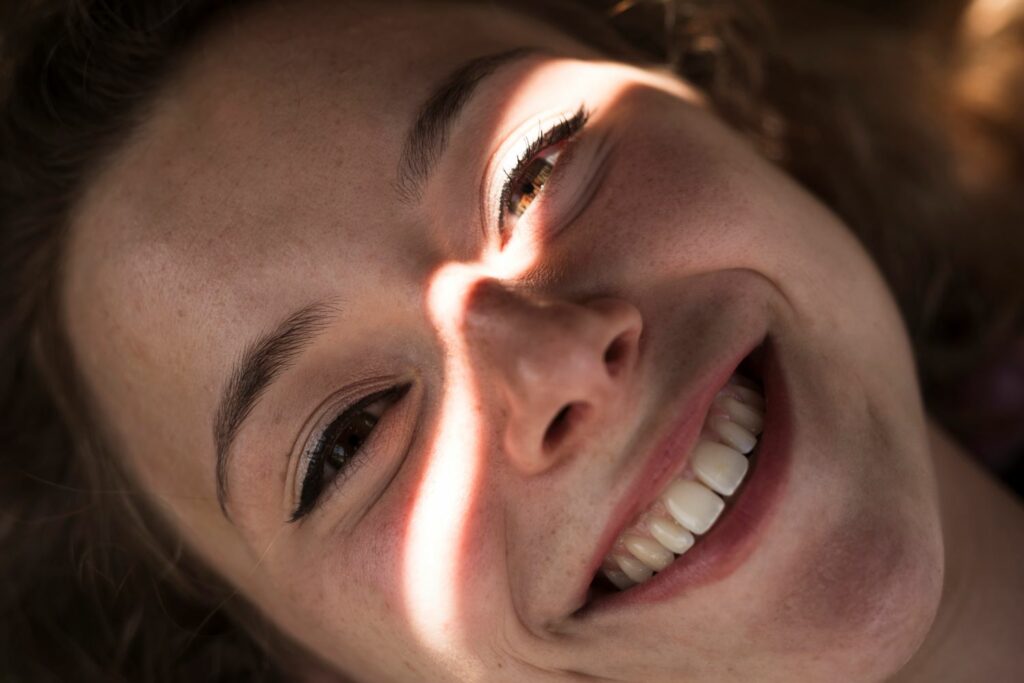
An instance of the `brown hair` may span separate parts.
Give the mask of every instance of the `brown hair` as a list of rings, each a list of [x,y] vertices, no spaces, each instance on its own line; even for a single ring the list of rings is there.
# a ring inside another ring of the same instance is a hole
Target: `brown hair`
[[[193,40],[233,7],[251,3],[222,0],[27,0],[0,18],[3,35],[0,126],[0,339],[0,539],[0,668],[14,680],[281,680],[283,662],[300,654],[184,548],[135,490],[89,411],[88,390],[77,377],[56,317],[62,237],[79,194],[97,170],[128,136]],[[1024,76],[1020,17],[998,28],[1001,48],[962,30],[970,2],[835,3],[804,0],[771,3],[773,15],[756,0],[669,2],[570,1],[610,26],[653,60],[667,60],[704,91],[723,117],[836,211],[863,241],[889,280],[912,335],[927,405],[955,434],[992,418],[958,412],[951,398],[976,369],[1020,332],[1024,318],[1020,184],[1024,162],[1024,124],[1020,123],[1019,83]],[[1002,75],[980,90],[973,79],[980,54],[999,63]]]

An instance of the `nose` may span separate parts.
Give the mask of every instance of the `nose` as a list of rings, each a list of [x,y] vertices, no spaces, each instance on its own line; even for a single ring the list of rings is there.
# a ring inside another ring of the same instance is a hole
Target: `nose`
[[[525,474],[538,474],[558,464],[577,449],[581,440],[620,411],[637,364],[642,324],[641,313],[627,301],[615,298],[601,298],[582,303],[540,298],[509,288],[491,279],[478,282],[467,298],[464,322],[467,345],[479,369],[481,382],[489,384],[506,418],[502,423],[504,446],[510,462]]]

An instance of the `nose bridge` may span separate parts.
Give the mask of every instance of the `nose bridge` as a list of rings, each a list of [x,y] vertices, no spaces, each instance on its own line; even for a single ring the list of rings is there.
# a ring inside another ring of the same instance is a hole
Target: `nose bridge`
[[[530,363],[537,354],[547,355],[558,347],[568,350],[572,345],[580,343],[578,337],[588,333],[586,315],[582,308],[569,304],[542,299],[530,294],[513,290],[491,280],[477,283],[467,299],[465,323],[468,337],[475,348],[485,352],[496,352],[520,367]]]
[[[504,446],[514,464],[529,472],[543,471],[569,452],[586,432],[595,428],[616,403],[624,400],[628,376],[636,359],[641,327],[640,313],[624,300],[607,298],[578,303],[560,299],[544,298],[527,291],[511,289],[499,282],[488,280],[477,282],[467,297],[464,322],[467,345],[482,380],[504,404],[500,413],[506,415]]]
[[[474,353],[516,391],[529,389],[531,384],[543,385],[550,384],[564,374],[578,375],[588,370],[600,370],[588,366],[600,360],[610,328],[605,329],[600,311],[575,303],[541,298],[529,293],[513,290],[493,281],[484,281],[477,284],[467,299],[465,323],[467,338]],[[589,378],[596,388],[605,378],[605,373],[597,371]]]

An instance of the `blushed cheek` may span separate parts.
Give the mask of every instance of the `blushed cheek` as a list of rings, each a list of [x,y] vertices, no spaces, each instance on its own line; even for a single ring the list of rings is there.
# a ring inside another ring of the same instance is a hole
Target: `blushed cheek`
[[[780,591],[768,614],[773,614],[772,624],[763,625],[760,637],[765,648],[787,658],[801,654],[813,659],[830,660],[852,672],[879,680],[900,667],[921,642],[933,616],[941,585],[941,572],[935,550],[905,517],[895,517],[864,507],[854,508],[829,533],[808,546],[787,585],[789,590]],[[900,510],[904,516],[915,511]]]

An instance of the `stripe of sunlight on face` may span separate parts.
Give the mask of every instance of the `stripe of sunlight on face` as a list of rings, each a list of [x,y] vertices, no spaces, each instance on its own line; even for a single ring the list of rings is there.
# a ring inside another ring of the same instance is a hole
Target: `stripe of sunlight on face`
[[[446,385],[439,416],[439,430],[427,450],[430,455],[415,495],[403,542],[403,592],[407,619],[422,644],[454,668],[461,668],[459,680],[473,681],[487,680],[484,672],[470,669],[463,655],[473,638],[458,621],[459,552],[465,545],[466,525],[479,488],[480,467],[485,445],[483,440],[484,426],[474,408],[480,404],[477,378],[470,366],[464,327],[467,297],[481,280],[491,278],[514,280],[531,271],[542,255],[543,243],[528,237],[503,250],[486,250],[484,256],[472,262],[446,262],[429,277],[426,301],[428,314],[447,351],[444,376]],[[601,102],[610,103],[624,95],[627,81],[606,78],[612,69],[624,69],[623,65],[603,64],[591,70],[580,88]],[[696,93],[669,76],[630,69],[632,84],[641,83],[698,102]],[[536,91],[565,86],[556,63],[537,69],[521,88]],[[517,122],[511,112],[497,129],[511,130]]]
[[[512,278],[529,271],[539,256],[539,246],[531,242],[514,250],[493,252],[472,263],[447,262],[433,273],[428,284],[426,300],[430,319],[447,350],[444,369],[445,387],[439,418],[439,430],[427,451],[430,457],[421,481],[417,488],[404,538],[403,582],[404,600],[408,621],[422,644],[452,666],[461,668],[460,681],[486,681],[485,672],[470,670],[458,650],[471,640],[458,621],[459,551],[464,545],[466,526],[479,486],[481,458],[485,447],[483,440],[484,426],[473,408],[479,405],[478,379],[471,368],[464,328],[467,297],[481,280],[489,278]]]
[[[538,247],[532,246],[495,254],[475,263],[448,262],[436,270],[430,278],[427,293],[428,314],[446,349],[444,376],[446,384],[439,416],[439,430],[427,451],[431,455],[415,495],[404,536],[403,585],[407,617],[420,642],[452,665],[461,660],[457,648],[470,640],[458,621],[459,549],[464,547],[465,526],[478,491],[484,428],[474,407],[479,405],[478,380],[470,366],[464,324],[467,298],[481,280],[496,277],[511,278],[529,271],[539,256]],[[485,680],[485,672],[462,670],[459,680],[472,681]]]
[[[462,324],[467,296],[484,276],[478,267],[449,262],[432,275],[427,294],[429,314],[447,349],[444,372],[445,386],[439,420],[439,429],[428,451],[431,455],[422,479],[417,489],[404,539],[403,589],[408,620],[420,641],[438,656],[450,661],[459,659],[453,648],[466,639],[458,624],[456,587],[459,583],[458,553],[464,542],[465,527],[478,487],[483,426],[474,411],[479,395],[476,380],[467,362],[468,352]],[[481,672],[461,671],[462,680],[482,680]]]
[[[464,547],[465,527],[479,487],[480,465],[485,446],[482,437],[484,428],[474,407],[479,405],[478,379],[470,367],[466,338],[463,331],[467,297],[481,280],[493,277],[496,270],[504,275],[527,271],[536,259],[536,251],[519,250],[511,264],[509,256],[498,256],[500,263],[446,263],[432,275],[427,292],[428,313],[446,348],[444,376],[446,384],[439,417],[439,429],[428,451],[431,455],[416,493],[404,538],[403,585],[407,617],[420,641],[436,654],[452,663],[460,659],[457,648],[468,641],[470,634],[464,633],[458,620],[459,549]],[[469,681],[485,680],[482,671],[461,671],[459,679]]]

